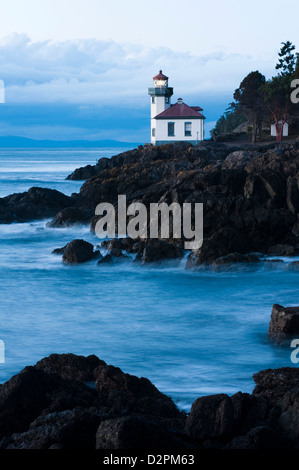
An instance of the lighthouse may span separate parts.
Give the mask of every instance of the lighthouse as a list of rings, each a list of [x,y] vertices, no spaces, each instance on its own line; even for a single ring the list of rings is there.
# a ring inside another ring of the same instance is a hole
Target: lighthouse
[[[200,141],[204,140],[204,122],[205,118],[202,113],[203,109],[199,106],[189,106],[185,104],[182,98],[178,98],[177,103],[171,105],[171,98],[173,94],[173,88],[168,86],[169,78],[160,71],[158,75],[153,77],[153,87],[148,88],[148,93],[151,99],[151,143],[154,145],[161,145],[167,143],[180,141],[189,142],[194,145]]]
[[[168,87],[168,82],[169,78],[162,73],[162,70],[160,70],[158,75],[153,77],[153,87],[148,89],[148,93],[151,98],[151,143],[156,144],[156,122],[155,117],[170,107],[171,103],[171,97],[173,94],[173,88]]]

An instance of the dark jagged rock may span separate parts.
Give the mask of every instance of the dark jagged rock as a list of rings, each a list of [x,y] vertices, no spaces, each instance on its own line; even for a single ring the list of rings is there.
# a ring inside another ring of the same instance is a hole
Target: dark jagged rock
[[[76,224],[90,224],[91,219],[93,215],[76,207],[68,207],[63,209],[56,215],[52,221],[47,224],[47,226],[53,228],[68,227],[72,226]]]
[[[104,158],[100,159],[96,165],[89,165],[77,169],[65,179],[69,180],[85,180],[89,179],[100,172],[109,167],[110,161],[110,159],[104,157]]]
[[[0,223],[3,224],[9,224],[14,222],[15,221],[15,217],[14,213],[8,206],[8,205],[3,199],[0,199]]]
[[[245,255],[238,253],[229,253],[228,255],[217,258],[216,259],[213,263],[213,265],[219,266],[224,265],[228,265],[238,263],[256,263],[260,262],[260,260],[259,256],[253,254],[249,254]]]
[[[121,258],[128,257],[128,254],[135,254],[135,261],[142,263],[142,264],[158,262],[162,260],[167,260],[181,258],[185,252],[178,246],[165,240],[155,239],[139,239],[141,238],[133,239],[128,237],[126,238],[118,238],[110,240],[104,240],[100,245],[109,252],[99,263],[100,264],[113,261],[114,258]]]
[[[141,449],[145,450],[154,449],[159,450],[190,449],[195,448],[195,445],[189,442],[186,436],[182,436],[182,434],[174,431],[158,421],[152,420],[143,416],[133,415],[124,417],[106,420],[102,421],[97,431],[96,438],[96,449]]]
[[[279,145],[234,145],[206,142],[193,146],[187,143],[180,142],[159,146],[146,145],[114,156],[110,159],[100,159],[97,165],[78,170],[77,176],[90,178],[82,185],[79,193],[68,197],[58,192],[40,188],[32,188],[27,192],[0,199],[0,222],[4,223],[54,217],[53,225],[60,226],[83,222],[86,213],[91,219],[91,227],[93,231],[99,216],[94,216],[96,206],[103,202],[112,204],[117,212],[118,195],[126,195],[128,205],[133,202],[143,203],[149,211],[150,204],[163,202],[170,204],[176,201],[182,208],[184,203],[204,203],[204,245],[208,243],[207,248],[203,248],[199,254],[192,254],[187,264],[207,264],[231,253],[239,253],[243,255],[250,253],[274,253],[280,256],[292,256],[298,254],[299,242],[299,222],[297,218],[299,211],[299,142]],[[75,173],[69,178],[76,178]],[[173,244],[175,240],[167,240]],[[183,238],[181,242],[188,241]]]
[[[100,416],[98,416],[94,409],[86,409],[79,407],[72,410],[67,410],[51,413],[44,416],[40,416],[30,424],[30,429],[23,433],[15,433],[5,441],[5,449],[74,449],[94,449],[96,444],[96,433],[101,420]]]
[[[188,435],[199,442],[216,439],[219,440],[232,437],[234,429],[234,410],[232,401],[230,397],[223,394],[199,398],[193,403],[190,415],[188,417],[186,425],[186,431]]]
[[[95,355],[91,355],[87,357],[70,354],[53,354],[48,357],[46,357],[36,363],[35,368],[43,371],[49,374],[55,374],[65,380],[76,380],[82,382],[94,381],[94,370],[99,366],[106,366],[105,362],[101,360]]]
[[[162,394],[146,379],[125,374],[119,369],[108,365],[95,356],[82,357],[71,354],[54,354],[41,360],[33,367],[28,367],[0,387],[0,449],[26,449],[97,448],[108,448],[102,443],[110,441],[109,428],[119,419],[121,430],[124,426],[130,433],[126,437],[120,433],[115,445],[128,445],[135,437],[137,448],[142,448],[143,439],[158,445],[158,436],[163,437],[165,444],[180,443],[184,444],[184,439],[180,439],[185,420],[185,413],[178,410],[171,399]],[[151,435],[154,430],[158,433],[156,439]],[[139,436],[135,433],[138,429],[144,433]],[[138,427],[133,430],[134,422]],[[106,428],[105,432],[100,431]]]
[[[0,199],[0,223],[23,222],[32,220],[49,218],[55,216],[57,212],[71,205],[71,198],[56,190],[49,189],[45,188],[33,187],[26,192],[15,194]]]
[[[103,256],[98,260],[97,265],[108,264],[113,263],[113,257],[109,254],[105,254],[107,255]]]
[[[288,367],[279,369],[269,369],[258,373],[254,375],[256,386],[253,393],[256,396],[265,398],[272,406],[272,418],[269,414],[272,428],[274,427],[286,438],[293,441],[298,449],[299,429],[299,372],[298,368],[293,368]]]
[[[67,409],[72,409],[78,406],[84,406],[89,407],[94,405],[97,399],[95,391],[83,384],[65,381],[55,374],[49,374],[39,369],[32,367],[26,367],[24,370],[0,387],[0,438],[16,433],[20,433],[28,430],[30,424],[40,415]]]
[[[102,247],[106,249],[110,252],[114,249],[129,252],[129,253],[136,252],[136,244],[137,246],[137,243],[139,248],[140,240],[138,239],[135,240],[129,237],[125,238],[117,238],[109,240],[104,240],[101,244]]]
[[[126,238],[117,238],[109,240],[105,240],[101,243],[101,247],[108,251],[106,255],[99,260],[98,264],[112,263],[115,259],[119,260],[128,258],[128,253],[132,253],[137,252],[140,247],[140,241],[128,237]]]
[[[151,203],[165,202],[169,204],[176,201],[180,204],[201,202],[204,206],[204,244],[209,243],[198,256],[193,254],[188,264],[210,263],[221,257],[234,253],[246,254],[256,252],[265,254],[274,252],[292,256],[297,253],[297,247],[299,239],[299,227],[296,215],[299,211],[299,191],[297,182],[299,177],[299,143],[276,145],[244,145],[233,147],[229,145],[205,142],[195,146],[181,143],[164,145],[156,147],[146,146],[113,157],[104,169],[99,169],[95,175],[83,184],[79,194],[75,196],[76,206],[93,211],[98,203],[109,202],[116,207],[118,194],[126,194],[128,203],[137,201],[149,208]],[[97,220],[96,216],[91,223],[93,231]],[[215,241],[213,249],[211,240]]]
[[[193,404],[191,410],[186,422],[186,433],[198,443],[207,446],[207,442],[215,441],[220,448],[234,439],[237,436],[245,434],[256,426],[267,422],[269,407],[266,400],[261,397],[255,397],[240,392],[230,397],[225,394],[221,394],[203,397],[196,400]]]
[[[295,394],[299,392],[299,368],[285,367],[278,369],[267,369],[259,372],[253,375],[253,378],[256,385],[253,392],[254,396],[262,397],[272,404],[279,403],[281,402],[287,393]]]
[[[161,261],[161,260],[182,258],[183,254],[183,250],[176,246],[172,244],[162,240],[156,239],[149,239],[143,244],[141,244],[141,247],[136,256],[135,260],[144,263],[151,263]]]
[[[191,437],[199,444],[209,448],[213,442],[213,447],[238,449],[239,448],[252,448],[256,449],[270,446],[270,436],[274,437],[277,448],[285,448],[285,446],[292,448],[294,444],[293,440],[279,435],[278,427],[278,423],[272,422],[270,416],[273,409],[273,405],[269,403],[263,396],[254,396],[240,392],[230,397],[224,394],[208,396],[200,398],[193,403],[190,415],[188,416],[186,424],[186,432]],[[259,439],[254,437],[261,434],[259,430],[263,430],[260,437],[264,436],[264,439]]]
[[[221,245],[212,239],[204,239],[203,244],[200,250],[196,250],[192,251],[188,256],[186,266],[187,269],[191,269],[206,264],[210,264],[216,259],[218,259],[223,256],[227,256],[228,252],[225,247]]]
[[[238,151],[233,151],[227,156],[222,165],[222,170],[235,170],[244,169],[248,162],[249,163],[253,156],[258,155],[260,155],[260,153],[256,152],[252,154],[249,152],[245,150],[236,150]]]
[[[122,258],[127,256],[123,254],[122,250],[116,248],[112,248],[110,252],[110,256],[117,258]]]
[[[267,426],[260,426],[251,429],[246,435],[235,437],[229,444],[224,447],[225,449],[244,450],[274,450],[272,451],[287,449],[291,449],[294,447],[294,443],[269,427]]]
[[[257,426],[262,425],[267,422],[270,409],[270,407],[266,399],[263,397],[254,396],[247,393],[238,392],[231,397],[233,407],[234,411],[233,432],[234,435],[241,435],[247,433],[251,429]]]
[[[52,254],[59,255],[63,255],[64,253],[65,247],[60,247],[62,248],[54,248],[56,249],[52,250]]]
[[[275,303],[272,308],[271,318],[269,328],[268,335],[270,339],[276,342],[282,342],[292,338],[298,337],[299,333],[299,307],[284,307]]]
[[[137,413],[153,417],[162,421],[173,424],[182,428],[185,420],[185,414],[179,411],[170,398],[161,393],[149,380],[143,377],[139,378],[128,374],[124,374],[120,369],[112,366],[99,366],[95,371],[96,383],[95,381],[96,388],[100,395],[101,402],[115,413],[119,414],[126,410],[126,413]]]
[[[279,244],[269,248],[267,254],[270,256],[293,256],[297,253],[294,252],[296,251],[294,246],[288,245],[283,245]]]
[[[94,246],[88,242],[79,239],[75,239],[66,245],[63,251],[63,263],[74,264],[83,263],[91,260],[97,257],[98,253],[94,251]]]
[[[35,366],[27,367],[0,387],[0,449],[113,449],[175,450],[212,448],[217,449],[286,449],[299,448],[299,370],[295,368],[269,369],[254,375],[256,386],[252,394],[240,392],[232,396],[221,394],[198,398],[193,404],[189,415],[177,408],[171,399],[160,392],[149,380],[124,373],[118,368],[108,365],[93,355],[87,357],[70,354],[54,354],[37,362]]]

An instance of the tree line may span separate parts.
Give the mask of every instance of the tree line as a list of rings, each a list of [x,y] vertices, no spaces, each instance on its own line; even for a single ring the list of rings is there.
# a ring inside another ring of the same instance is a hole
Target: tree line
[[[290,41],[286,41],[282,46],[278,54],[279,59],[276,65],[277,75],[267,81],[263,74],[258,71],[250,72],[242,81],[238,89],[236,89],[233,96],[234,102],[230,104],[226,111],[217,122],[215,128],[211,131],[211,135],[214,139],[220,134],[230,133],[242,123],[247,122],[252,130],[252,143],[255,143],[258,137],[262,137],[263,122],[272,122],[275,124],[276,134],[276,139],[279,143],[282,139],[284,125],[290,119],[299,120],[299,105],[295,103],[291,100],[292,90],[292,85],[296,79],[299,80],[299,53],[295,52],[296,47]]]

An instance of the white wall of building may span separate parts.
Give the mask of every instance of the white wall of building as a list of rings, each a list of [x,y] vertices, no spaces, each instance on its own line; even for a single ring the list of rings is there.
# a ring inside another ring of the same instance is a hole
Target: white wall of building
[[[288,136],[289,132],[288,133],[289,129],[289,125],[287,121],[284,125],[283,130],[283,136]],[[271,136],[276,137],[276,128],[275,124],[272,124],[271,127]],[[281,125],[281,121],[279,121],[279,125]]]
[[[204,139],[204,131],[203,127],[204,119],[159,119],[152,121],[152,126],[155,126],[156,129],[155,134],[155,141],[167,141],[171,142],[180,141],[200,141]],[[174,136],[168,136],[168,125],[169,121],[175,123],[175,131]],[[185,125],[186,121],[191,123],[191,136],[185,136]]]
[[[157,130],[156,129],[157,125],[157,121],[154,119],[157,115],[161,113],[170,107],[171,103],[171,99],[170,97],[168,98],[164,96],[155,96],[154,99],[154,103],[151,96],[151,143],[155,145],[157,140],[156,135]],[[154,131],[153,133],[153,129],[155,129]]]
[[[157,115],[161,113],[170,107],[171,98],[168,98],[168,104],[167,101],[167,97],[163,96],[155,96],[154,99],[155,102],[153,104],[151,96],[151,119],[154,119]]]

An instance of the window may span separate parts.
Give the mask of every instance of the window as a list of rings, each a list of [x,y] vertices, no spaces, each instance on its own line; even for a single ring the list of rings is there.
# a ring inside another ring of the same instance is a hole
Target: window
[[[152,104],[155,104],[155,96],[152,96]]]
[[[152,137],[155,137],[155,128],[152,128]]]
[[[173,122],[169,122],[168,125],[168,136],[175,136],[175,123]]]
[[[191,136],[192,134],[192,123],[190,122],[185,122],[185,136]]]
[[[165,99],[165,103],[168,104],[169,104],[169,97],[166,97]]]

